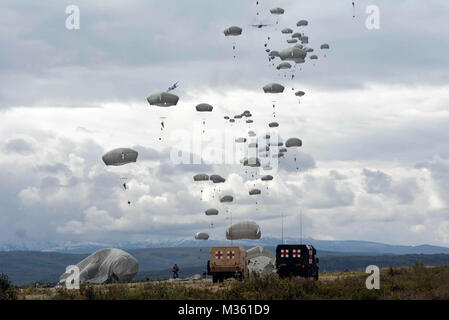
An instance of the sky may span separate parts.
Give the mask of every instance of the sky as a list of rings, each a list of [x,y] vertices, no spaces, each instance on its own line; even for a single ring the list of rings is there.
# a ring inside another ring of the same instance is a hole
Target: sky
[[[261,0],[258,8],[253,0],[131,1],[20,1],[4,0],[0,7],[0,245],[15,245],[48,242],[83,242],[160,241],[192,238],[196,232],[207,231],[212,239],[223,240],[230,221],[256,220],[265,237],[280,237],[284,215],[284,235],[292,237],[298,236],[301,211],[304,236],[326,240],[361,240],[410,245],[428,244],[449,246],[449,56],[448,2],[444,0],[378,0],[354,1],[334,1]],[[300,137],[304,144],[300,150],[291,149],[273,174],[276,178],[268,184],[253,179],[239,163],[239,155],[234,155],[234,138],[244,136],[252,129],[261,137],[270,131],[268,123],[277,121],[281,125],[271,134],[281,138]],[[287,27],[305,32],[320,59],[296,66],[296,77],[291,81],[289,73],[277,71],[268,61],[265,44],[274,51],[289,47],[281,30]],[[114,148],[133,148],[139,152],[138,162],[121,167],[105,167],[101,156]],[[180,87],[173,92],[181,98],[178,105],[171,108],[151,107],[145,100],[150,94],[165,90],[177,80]],[[193,183],[193,176],[198,173],[221,174],[228,181],[221,186]],[[66,29],[66,7],[74,4],[80,9],[80,29]],[[240,114],[245,110],[251,110],[255,123],[229,125],[222,117]],[[271,82],[279,82],[287,88],[282,95],[265,94],[261,88]],[[372,6],[379,9],[379,29],[367,28]],[[222,30],[233,25],[241,26],[244,33],[239,37],[225,37]],[[207,102],[215,107],[210,115],[197,114],[195,105]],[[203,159],[201,164],[177,163],[179,149],[185,158]],[[226,193],[234,196],[234,203],[226,207],[217,200]],[[204,210],[218,208],[221,214],[213,219],[205,216]],[[284,16],[272,16],[268,10],[275,7],[285,8]],[[248,190],[260,188],[263,194],[259,198],[249,197]],[[302,29],[295,26],[299,19],[307,19],[310,24]],[[264,29],[255,29],[250,24],[272,24]],[[300,103],[293,90],[306,92]],[[122,189],[123,176],[127,178],[129,190]],[[321,43],[329,43],[331,50],[320,50]],[[217,154],[235,161],[216,161]],[[273,119],[273,100],[276,107],[276,120]],[[165,130],[161,133],[161,118],[165,121]],[[295,156],[301,169],[296,171]]]

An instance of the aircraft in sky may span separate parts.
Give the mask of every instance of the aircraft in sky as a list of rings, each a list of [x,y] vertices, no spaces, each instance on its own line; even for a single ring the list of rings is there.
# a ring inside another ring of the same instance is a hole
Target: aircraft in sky
[[[173,91],[174,90],[178,88],[178,85],[179,81],[177,82],[168,88],[167,92]]]

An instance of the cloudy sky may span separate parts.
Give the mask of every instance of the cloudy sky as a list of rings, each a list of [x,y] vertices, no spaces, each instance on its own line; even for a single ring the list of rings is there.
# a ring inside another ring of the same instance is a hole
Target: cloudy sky
[[[159,241],[192,237],[197,231],[208,231],[214,239],[222,239],[230,220],[226,210],[231,210],[234,220],[255,220],[261,225],[263,236],[279,237],[281,233],[281,215],[285,214],[286,236],[297,237],[299,228],[298,213],[303,210],[304,236],[318,239],[365,240],[399,244],[422,244],[449,245],[449,51],[448,2],[444,0],[357,0],[354,19],[351,1],[261,0],[258,8],[253,0],[129,1],[5,1],[0,2],[0,215],[0,244],[77,241]],[[268,124],[273,121],[273,100],[276,105],[277,132],[282,138],[299,137],[305,142],[300,152],[293,150],[282,160],[273,182],[266,184],[256,181],[240,165],[211,161],[220,150],[233,153],[225,139],[246,135],[250,128],[261,136],[269,131]],[[309,19],[309,26],[303,29],[320,60],[296,66],[296,79],[286,78],[268,62],[264,44],[275,51],[287,48],[286,37],[279,30],[288,27],[296,29],[296,21]],[[140,151],[138,163],[118,168],[107,168],[100,159],[105,152],[120,147],[129,147]],[[166,89],[176,81],[180,81],[178,105],[168,110],[149,106],[145,99],[149,94]],[[193,183],[193,175],[200,173],[222,174],[228,181],[219,188]],[[80,30],[66,29],[66,7],[73,4],[80,8]],[[201,165],[178,164],[171,159],[178,150],[204,158]],[[380,10],[380,30],[368,30],[366,8],[375,4]],[[239,114],[251,109],[255,123],[230,125],[222,117]],[[269,82],[280,82],[287,88],[282,95],[265,95],[261,88]],[[225,38],[222,30],[232,25],[243,26],[243,36],[236,38]],[[213,114],[199,116],[194,107],[203,101],[214,106]],[[235,203],[226,208],[216,200],[223,194],[234,194]],[[283,7],[286,11],[284,16],[274,17],[268,13],[271,7]],[[220,214],[214,221],[203,214],[209,208],[219,208]],[[255,186],[264,192],[258,199],[248,197],[248,191]],[[299,105],[292,89],[306,92]],[[250,27],[254,23],[274,24],[261,30]],[[318,49],[322,43],[329,43],[332,49],[326,53]],[[129,190],[124,192],[121,177],[128,177]],[[165,117],[166,130],[161,134],[160,118]],[[296,172],[295,156],[300,164],[301,172]]]

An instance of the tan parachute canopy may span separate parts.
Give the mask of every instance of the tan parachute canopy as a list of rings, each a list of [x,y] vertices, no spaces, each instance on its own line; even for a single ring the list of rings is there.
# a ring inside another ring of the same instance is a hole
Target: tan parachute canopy
[[[261,231],[259,226],[257,223],[250,221],[240,222],[233,225],[228,228],[226,232],[226,238],[229,240],[235,240],[250,239],[257,240],[261,238]]]

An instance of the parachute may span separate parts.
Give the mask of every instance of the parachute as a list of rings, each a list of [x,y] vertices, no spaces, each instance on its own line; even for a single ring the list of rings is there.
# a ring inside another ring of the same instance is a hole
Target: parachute
[[[226,232],[226,238],[229,240],[235,240],[250,239],[257,240],[261,238],[261,231],[259,226],[257,223],[250,221],[246,221],[248,222],[240,222],[233,225],[228,228]]]
[[[120,148],[111,151],[105,154],[102,158],[104,162],[107,166],[122,166],[130,163],[134,163],[137,162],[138,154],[138,152],[131,149],[125,148]]]
[[[259,159],[257,158],[249,158],[244,160],[243,165],[249,167],[260,167],[261,165],[261,163]]]
[[[304,26],[308,26],[308,24],[309,24],[307,20],[300,20],[299,22],[298,20],[297,26],[299,27]]]
[[[204,103],[202,104],[200,104],[196,106],[196,110],[199,112],[211,112],[213,111],[213,107],[211,105]]]
[[[292,36],[290,37],[294,38],[301,39],[302,35],[302,34],[297,32],[297,33],[292,34]]]
[[[292,68],[292,65],[290,63],[286,62],[279,64],[277,67],[278,70],[284,69],[288,69]]]
[[[271,84],[266,85],[263,89],[265,93],[274,93],[272,94],[283,93],[285,88],[285,87],[279,84],[275,83],[271,83]]]
[[[79,269],[80,272],[79,277],[81,284],[104,284],[113,283],[130,282],[135,278],[139,270],[139,263],[135,258],[125,251],[118,249],[103,249],[94,253],[83,260],[76,265]],[[65,273],[60,277],[59,284],[65,285],[66,279],[72,274],[68,273]]]
[[[243,30],[243,29],[237,26],[232,26],[224,30],[224,35],[228,37],[229,36],[240,36],[242,34]]]
[[[296,43],[299,41],[296,39],[289,39],[288,38],[287,43],[292,44]]]
[[[269,124],[270,129],[271,128],[275,128],[279,127],[279,123],[275,122],[273,122]]]
[[[293,47],[281,51],[279,54],[281,60],[285,61],[292,61],[296,62],[298,60],[304,60],[307,54],[308,53],[304,50],[297,47]]]
[[[270,175],[265,175],[267,176],[263,176],[261,179],[261,180],[266,182],[269,181],[273,181],[274,179],[274,177]]]
[[[210,179],[210,177],[206,174],[198,174],[194,176],[194,181],[196,182],[205,181],[209,181]]]
[[[214,184],[223,183],[227,180],[226,179],[218,175],[212,175],[211,174],[210,179]]]
[[[178,101],[179,101],[179,97],[173,94],[165,92],[160,92],[152,95],[147,98],[148,104],[153,105],[161,107],[168,107],[177,105]]]
[[[297,91],[295,94],[295,96],[301,97],[305,95],[305,92],[301,91]]]
[[[169,107],[177,105],[178,101],[179,101],[179,97],[171,93],[165,92],[159,92],[149,96],[147,99],[148,103],[152,106],[165,107]],[[161,135],[158,140],[162,140],[162,135],[165,129],[165,117],[161,117],[160,119],[161,123]]]
[[[195,240],[198,240],[205,241],[209,240],[209,236],[208,234],[203,232],[200,232],[195,234]]]
[[[276,15],[281,15],[285,13],[285,10],[281,8],[277,7],[279,8],[274,8],[270,10],[271,14]]]
[[[246,143],[247,141],[247,139],[242,137],[237,139],[234,141],[237,143]]]
[[[232,203],[234,199],[232,196],[225,196],[221,198],[220,201],[222,203]]]
[[[219,213],[220,212],[216,209],[209,209],[205,211],[205,214],[208,216],[217,216]]]
[[[243,30],[243,29],[237,26],[232,26],[224,30],[224,34],[226,37],[233,36],[239,36],[242,34]],[[235,60],[236,56],[235,52],[236,48],[236,44],[234,41],[233,45],[234,57]]]
[[[296,147],[302,147],[302,141],[300,139],[296,138],[291,138],[287,140],[286,144],[285,144],[287,148]]]
[[[205,103],[203,103],[198,105],[197,104],[196,109],[197,111],[203,113],[208,112],[212,112],[213,110],[213,106],[210,105]],[[203,133],[205,133],[206,120],[204,117],[202,120],[203,129]]]
[[[293,32],[293,30],[289,28],[285,28],[287,29],[283,29],[281,32],[284,34],[292,34]]]
[[[261,190],[257,189],[252,189],[249,193],[250,196],[259,195],[261,195]]]
[[[298,138],[291,138],[287,140],[286,145],[287,148],[298,147],[302,147],[303,143],[301,142],[303,141]],[[297,172],[299,172],[299,166],[297,162],[297,157],[294,158],[294,159],[296,167]]]

